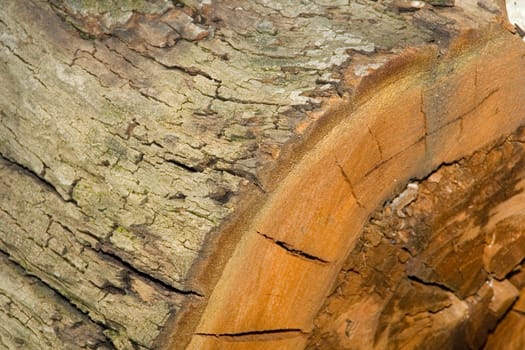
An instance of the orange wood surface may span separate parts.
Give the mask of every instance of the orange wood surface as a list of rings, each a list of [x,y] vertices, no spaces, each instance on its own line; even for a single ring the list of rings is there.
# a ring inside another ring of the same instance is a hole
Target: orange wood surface
[[[242,236],[209,300],[196,331],[203,334],[236,334],[247,332],[297,329],[306,332],[311,331],[313,319],[328,294],[337,273],[360,233],[370,211],[379,206],[412,178],[423,177],[441,164],[459,159],[525,124],[525,48],[515,42],[520,39],[505,31],[491,28],[484,34],[483,43],[465,47],[443,57],[438,57],[436,47],[430,46],[392,57],[394,69],[378,69],[375,86],[356,96],[352,104],[345,100],[340,100],[325,108],[327,115],[342,115],[341,122],[326,133],[318,143],[307,152],[275,189]],[[257,342],[240,342],[234,337],[193,336],[190,349],[208,348],[229,349],[299,349],[304,347],[303,337],[291,339],[275,339],[268,333],[269,339]]]

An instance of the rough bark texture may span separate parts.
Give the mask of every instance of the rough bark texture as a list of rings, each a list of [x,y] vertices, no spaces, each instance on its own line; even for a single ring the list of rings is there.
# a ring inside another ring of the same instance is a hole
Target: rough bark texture
[[[155,348],[297,349],[323,332],[313,331],[314,319],[330,291],[349,253],[351,259],[360,254],[358,240],[370,213],[416,177],[423,178],[444,163],[453,162],[512,132],[525,122],[524,44],[491,1],[457,1],[455,6],[415,8],[396,2],[230,0],[220,1],[112,1],[42,0],[22,1],[0,0],[0,275],[0,301],[7,306],[0,316],[0,345],[16,349],[23,338],[29,348],[68,348],[72,338],[86,348],[146,349]],[[499,254],[514,263],[520,253],[494,250],[486,271],[505,280],[510,264],[500,263]],[[477,291],[483,277],[457,281],[451,273],[448,287],[464,299]],[[445,306],[452,297],[450,291],[438,291],[435,296]],[[417,269],[410,273],[423,283],[433,277]],[[501,237],[504,247],[515,244],[512,237]],[[409,281],[401,296],[411,293]],[[422,286],[424,295],[433,288]]]
[[[70,305],[68,301],[64,299],[34,277],[30,277],[18,266],[9,261],[4,254],[0,254],[0,261],[2,268],[0,272],[0,279],[2,283],[0,294],[1,315],[2,322],[0,326],[0,346],[4,349],[92,349],[106,350],[114,349],[105,336],[102,328],[92,323],[87,316],[81,313]]]

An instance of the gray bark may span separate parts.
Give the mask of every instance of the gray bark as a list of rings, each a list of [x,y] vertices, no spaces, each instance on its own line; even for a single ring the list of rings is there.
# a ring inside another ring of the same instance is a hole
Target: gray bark
[[[4,254],[0,254],[0,281],[2,281],[2,287],[0,291],[0,348],[5,349],[62,349],[92,349],[105,350],[114,349],[103,333],[103,328],[92,323],[87,316],[81,313],[60,296],[37,279],[29,276],[17,265],[9,261]]]

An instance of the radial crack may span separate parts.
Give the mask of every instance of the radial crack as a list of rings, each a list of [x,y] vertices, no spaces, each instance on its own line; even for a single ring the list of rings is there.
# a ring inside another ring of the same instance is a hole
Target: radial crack
[[[222,338],[226,340],[239,341],[266,341],[271,340],[291,338],[309,334],[298,328],[285,328],[283,329],[277,329],[259,330],[249,331],[234,333],[210,333],[198,332],[194,335],[209,337]]]
[[[291,247],[291,245],[283,241],[277,240],[272,237],[260,232],[256,232],[258,234],[266,239],[271,241],[275,244],[282,248],[293,255],[312,261],[319,263],[325,264],[329,264],[331,262],[321,258],[305,252],[295,248]]]
[[[383,154],[383,150],[379,141],[376,136],[372,131],[372,130],[368,124],[367,127],[368,132],[376,144],[377,147],[379,152],[380,158],[382,160],[384,159]]]
[[[356,202],[357,205],[361,208],[365,208],[363,204],[361,203],[354,190],[353,185],[348,175],[342,166],[336,158],[335,164],[336,162],[336,165],[339,169],[346,183],[347,183],[351,193]]]

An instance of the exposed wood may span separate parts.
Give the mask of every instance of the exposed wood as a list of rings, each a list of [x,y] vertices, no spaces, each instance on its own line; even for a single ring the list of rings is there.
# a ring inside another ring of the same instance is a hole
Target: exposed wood
[[[281,1],[122,1],[117,7],[112,2],[36,1],[0,1],[0,250],[11,262],[2,257],[2,271],[18,270],[16,279],[38,280],[38,292],[69,307],[67,313],[84,321],[87,339],[120,349],[151,348],[299,349],[314,344],[320,322],[315,321],[347,260],[359,256],[361,233],[372,212],[405,188],[410,179],[423,178],[446,163],[458,161],[514,132],[525,120],[525,46],[496,3],[468,0],[406,12],[391,3],[332,1],[293,1],[285,6]],[[480,288],[486,276],[479,271],[457,281],[451,271],[442,272],[452,293],[411,281],[400,283],[401,296],[424,295],[437,303],[435,326],[462,334],[462,316],[467,312],[494,313],[494,322],[508,309],[522,288],[507,277],[523,257],[520,240],[495,224],[495,243],[487,248],[479,242],[471,260],[501,281],[489,289]],[[502,213],[520,209],[520,196],[508,196]],[[62,339],[57,331],[40,347],[54,348]],[[416,266],[409,273],[420,281],[434,280]],[[16,334],[16,321],[9,315],[3,317],[10,328],[2,334]],[[360,300],[362,311],[380,302],[373,296]],[[473,325],[471,331],[486,334],[495,324]],[[402,209],[415,203],[410,197],[404,205],[400,198],[395,206]],[[370,327],[360,339],[364,342],[375,337]],[[501,226],[519,228],[520,221],[503,222]],[[437,266],[433,255],[417,257]],[[407,327],[405,339],[418,329]],[[0,292],[11,290],[0,282]]]
[[[498,327],[496,331],[489,339],[486,348],[487,350],[507,348],[512,349],[519,349],[525,346],[525,338],[521,336],[516,336],[524,333],[525,329],[525,315],[515,312],[510,312],[509,314]]]
[[[372,215],[338,276],[333,293],[329,296],[316,320],[316,326],[309,343],[309,348],[388,348],[423,348],[427,349],[450,348],[479,349],[485,342],[489,333],[517,299],[521,285],[510,278],[525,256],[523,244],[523,212],[525,205],[523,198],[525,151],[522,135],[514,135],[453,164],[443,166],[423,180],[414,182],[395,199]]]
[[[349,249],[358,237],[370,211],[379,205],[412,178],[422,177],[440,164],[461,158],[484,145],[496,135],[505,135],[523,123],[523,107],[516,105],[523,97],[518,87],[523,84],[524,76],[510,71],[523,72],[521,47],[514,58],[505,50],[506,34],[502,37],[491,37],[492,48],[484,46],[470,55],[462,56],[460,51],[440,63],[432,62],[432,52],[401,56],[398,67],[387,82],[364,100],[356,109],[309,152],[280,185],[247,230],[215,289],[198,330],[209,334],[240,333],[253,330],[298,329],[308,332],[312,329],[312,318],[330,290],[332,279],[340,268]],[[268,242],[259,232],[317,259],[305,259]],[[417,75],[418,70],[422,75],[431,70],[434,79],[428,89],[420,85],[430,79]],[[501,85],[493,76],[499,69],[502,75],[514,77]],[[430,116],[443,119],[424,122]],[[453,66],[457,75],[447,76]],[[470,77],[472,84],[463,83]],[[239,302],[232,306],[231,299]],[[443,92],[435,95],[435,89]],[[329,262],[323,265],[319,259]],[[389,74],[383,70],[382,77]],[[502,66],[497,61],[507,62]]]

